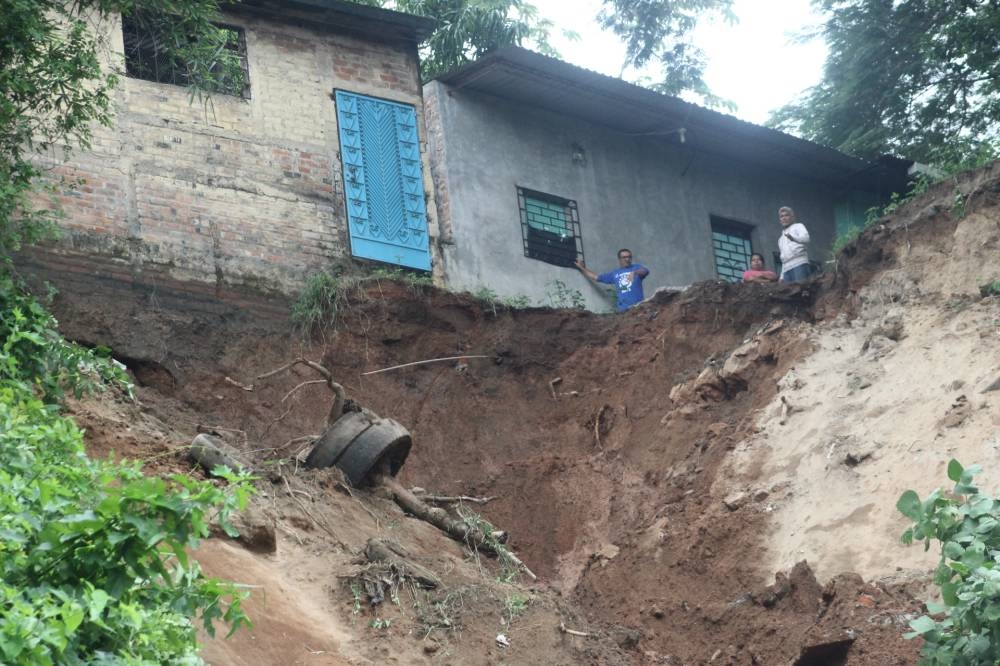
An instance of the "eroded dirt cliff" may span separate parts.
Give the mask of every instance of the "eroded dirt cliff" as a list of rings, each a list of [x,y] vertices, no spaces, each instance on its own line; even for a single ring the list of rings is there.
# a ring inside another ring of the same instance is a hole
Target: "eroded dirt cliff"
[[[899,637],[919,611],[933,557],[897,544],[905,522],[893,506],[906,487],[925,493],[943,481],[948,458],[982,463],[996,475],[1000,428],[1000,391],[987,390],[1000,375],[1000,302],[977,287],[1000,276],[1000,184],[988,170],[959,182],[965,215],[953,215],[954,185],[942,186],[865,233],[820,281],[805,286],[698,284],[682,293],[663,293],[620,317],[544,309],[507,311],[458,295],[378,281],[352,293],[336,327],[306,338],[290,329],[286,303],[184,292],[178,285],[123,283],[94,268],[43,256],[25,267],[61,288],[55,306],[67,336],[112,347],[136,375],[139,405],[108,395],[73,404],[92,454],[144,459],[148,473],[198,472],[183,454],[197,432],[215,432],[253,463],[262,480],[246,524],[273,527],[275,548],[255,552],[236,542],[212,539],[198,553],[206,570],[252,586],[254,630],[206,642],[205,658],[216,664],[540,664],[911,664],[920,646]],[[295,458],[322,429],[331,394],[307,369],[256,379],[300,355],[330,368],[354,401],[404,424],[415,445],[399,478],[436,494],[496,497],[487,504],[466,506],[510,533],[510,545],[540,578],[512,580],[496,563],[405,514],[380,492],[348,486],[336,470],[308,471]],[[444,581],[436,591],[389,583],[386,600],[371,607],[361,553],[371,537],[391,539]],[[469,358],[364,375],[397,364],[449,356]]]

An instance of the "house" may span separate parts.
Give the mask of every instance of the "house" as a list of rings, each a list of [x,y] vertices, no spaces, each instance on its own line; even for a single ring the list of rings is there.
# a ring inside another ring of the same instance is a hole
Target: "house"
[[[578,257],[598,272],[616,267],[616,251],[623,246],[633,250],[636,260],[651,268],[645,291],[714,278],[738,280],[752,251],[762,251],[772,269],[779,232],[777,208],[791,205],[812,234],[812,257],[825,259],[839,229],[864,219],[864,210],[905,185],[905,163],[870,163],[797,138],[517,47],[503,48],[423,86],[438,215],[444,282],[453,289],[474,291],[485,287],[502,297],[528,296],[533,302],[566,303],[565,293],[580,290],[589,309],[607,310],[611,303],[602,289],[590,283],[571,266]]]
[[[156,61],[156,51],[145,46],[141,29],[126,17],[108,25],[111,65],[125,74],[114,94],[114,127],[97,129],[92,148],[75,154],[69,163],[52,162],[56,172],[77,181],[61,193],[64,235],[57,245],[32,259],[45,266],[140,283],[178,284],[208,293],[245,286],[281,293],[295,292],[314,274],[347,257],[373,259],[429,271],[437,228],[423,132],[423,109],[417,45],[431,33],[432,20],[338,0],[247,0],[224,8],[223,25],[231,31],[230,47],[241,54],[247,79],[244,89],[195,100],[170,68]]]

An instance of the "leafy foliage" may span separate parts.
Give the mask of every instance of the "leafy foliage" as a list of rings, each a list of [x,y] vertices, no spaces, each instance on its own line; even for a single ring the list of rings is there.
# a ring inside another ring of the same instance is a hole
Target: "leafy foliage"
[[[815,0],[814,4],[828,15],[822,32],[830,48],[821,83],[811,89],[801,102],[784,107],[770,119],[773,125],[852,154],[871,159],[888,151],[933,164],[950,164],[996,158],[1000,116],[1000,5],[994,2],[969,2],[965,0]]]
[[[78,394],[109,382],[130,393],[125,372],[106,355],[70,344],[55,332],[55,319],[8,277],[0,279],[0,465],[0,663],[14,664],[130,663],[134,664],[199,663],[192,619],[199,611],[208,632],[218,618],[231,623],[233,630],[248,622],[239,605],[245,593],[233,585],[206,578],[186,551],[208,534],[209,519],[215,517],[226,527],[228,513],[244,505],[250,488],[246,478],[230,475],[232,493],[179,475],[168,480],[144,477],[138,465],[89,460],[84,453],[82,433],[71,420],[61,415],[55,400],[67,390]]]
[[[557,279],[547,284],[547,297],[552,307],[559,308],[584,309],[586,304],[586,300],[581,291],[571,288],[562,281]]]
[[[640,68],[652,62],[658,63],[662,70],[662,81],[650,87],[673,96],[689,90],[700,96],[705,103],[711,106],[732,106],[711,93],[702,77],[706,64],[704,52],[690,41],[690,34],[701,17],[716,15],[731,23],[736,20],[732,10],[732,0],[673,0],[654,2],[647,0],[605,0],[598,18],[603,28],[611,30],[626,43],[626,58],[623,68],[630,66]]]
[[[110,358],[107,348],[88,349],[67,342],[56,330],[56,320],[38,301],[24,292],[7,273],[0,273],[0,338],[3,342],[0,352],[0,380],[15,383],[25,392],[37,393],[48,402],[60,399],[67,389],[78,397],[84,392],[102,388],[105,383],[115,383],[123,387],[131,395],[131,385],[122,366]]]
[[[217,0],[7,0],[0,5],[0,193],[0,255],[5,260],[24,243],[32,243],[54,234],[54,211],[35,205],[33,194],[46,173],[32,157],[37,153],[90,145],[95,124],[111,123],[111,92],[118,81],[117,75],[104,69],[102,59],[111,55],[95,24],[119,12],[128,13],[155,43],[153,48],[187,67],[187,78],[194,91],[217,90],[219,80],[237,81],[242,88],[242,70],[235,54],[219,46],[227,41],[227,31],[212,24],[219,17]]]
[[[490,522],[480,514],[462,505],[457,506],[457,512],[464,522],[473,530],[483,535],[482,543],[488,551],[496,554],[499,564],[499,571],[496,578],[497,582],[504,583],[511,583],[519,579],[522,571],[517,559],[513,555],[500,537],[501,532]],[[470,546],[478,559],[478,552],[476,544],[469,543]]]
[[[336,274],[332,272],[318,273],[311,277],[293,305],[291,317],[293,325],[306,334],[327,329],[336,329],[342,314],[349,305],[351,298],[364,299],[366,288],[374,284],[380,286],[380,281],[391,281],[405,285],[416,293],[433,283],[429,274],[401,269],[379,267],[364,273],[348,274]]]
[[[948,495],[938,488],[922,501],[914,490],[904,492],[897,503],[898,510],[915,523],[902,534],[902,542],[923,541],[925,550],[929,549],[933,538],[941,542],[941,556],[933,578],[941,591],[944,604],[928,604],[929,613],[940,615],[941,620],[925,615],[911,621],[907,638],[922,636],[925,642],[921,653],[925,664],[963,666],[997,663],[1000,658],[1000,570],[996,567],[1000,559],[1000,500],[982,492],[974,483],[974,477],[982,470],[978,465],[966,468],[953,458],[948,465],[948,478],[956,484]]]
[[[548,41],[549,33],[553,26],[551,21],[541,18],[535,6],[523,0],[352,0],[360,4],[387,8],[435,19],[438,25],[421,49],[421,71],[425,81],[475,60],[489,51],[503,46],[531,44],[542,53],[556,55]]]

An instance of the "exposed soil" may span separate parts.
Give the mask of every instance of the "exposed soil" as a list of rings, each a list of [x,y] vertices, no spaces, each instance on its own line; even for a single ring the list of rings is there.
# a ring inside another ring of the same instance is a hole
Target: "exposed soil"
[[[68,336],[113,347],[137,378],[139,406],[108,395],[73,404],[92,454],[144,459],[148,473],[199,473],[183,454],[198,431],[215,431],[263,476],[246,525],[274,526],[276,552],[261,553],[213,538],[197,553],[206,570],[253,586],[254,630],[206,642],[205,658],[215,664],[888,664],[915,664],[919,644],[900,638],[909,620],[919,613],[931,559],[897,545],[903,522],[894,513],[895,498],[909,486],[924,494],[943,480],[948,457],[990,464],[1000,446],[999,392],[983,392],[1000,374],[1000,306],[996,297],[980,298],[977,287],[1000,271],[1000,184],[986,171],[960,184],[970,196],[961,222],[949,213],[953,185],[931,193],[864,235],[820,283],[786,286],[701,283],[682,293],[663,293],[622,316],[551,310],[497,311],[466,296],[382,282],[355,294],[333,329],[307,339],[291,331],[282,302],[186,294],[175,285],[130,284],[101,278],[101,270],[41,254],[23,265],[60,287],[55,309]],[[309,471],[294,462],[306,436],[320,434],[332,395],[306,367],[258,380],[299,355],[322,362],[344,384],[351,399],[408,427],[415,445],[400,476],[404,484],[450,495],[496,496],[475,510],[511,535],[509,544],[540,578],[536,584],[498,582],[498,565],[403,512],[376,490],[348,487],[337,470]],[[392,538],[445,582],[442,589],[427,592],[406,584],[373,608],[358,577],[368,569],[357,560],[369,537]],[[364,376],[364,372],[424,359],[465,355],[469,358]],[[560,633],[559,624],[590,636]]]

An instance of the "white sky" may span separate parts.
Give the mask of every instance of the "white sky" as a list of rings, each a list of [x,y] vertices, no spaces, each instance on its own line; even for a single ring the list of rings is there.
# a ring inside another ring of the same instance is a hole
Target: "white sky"
[[[793,36],[804,29],[819,25],[822,18],[812,11],[809,0],[734,0],[734,12],[740,21],[731,26],[720,20],[701,21],[693,39],[706,53],[708,62],[705,80],[716,95],[736,103],[737,109],[732,114],[751,122],[762,123],[768,118],[770,111],[798,98],[804,89],[820,81],[826,48],[821,39],[815,39],[806,44],[793,44]],[[625,47],[612,32],[601,30],[595,18],[601,7],[601,0],[531,0],[542,16],[556,23],[551,40],[564,61],[612,76],[619,76]],[[576,31],[581,39],[574,42],[563,38],[562,30]],[[633,81],[640,75],[627,71],[624,78]]]

